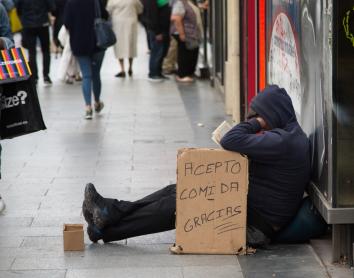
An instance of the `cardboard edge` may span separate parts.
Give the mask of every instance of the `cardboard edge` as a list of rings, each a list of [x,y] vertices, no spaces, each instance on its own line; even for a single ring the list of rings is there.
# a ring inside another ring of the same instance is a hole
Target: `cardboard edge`
[[[241,246],[236,252],[236,250],[233,252],[212,252],[208,253],[202,252],[185,252],[183,251],[183,247],[179,245],[173,244],[169,249],[172,254],[179,255],[184,255],[188,254],[193,255],[193,254],[200,255],[236,255],[238,256],[251,255],[256,253],[256,249],[246,246]]]
[[[84,231],[84,225],[82,224],[72,224],[64,223],[63,226],[63,232],[73,232]],[[71,227],[69,226],[78,228],[77,230],[71,231],[66,230],[66,228]]]
[[[183,253],[183,249],[179,244],[178,246],[175,244],[173,244],[169,249],[172,254],[180,255],[181,254],[185,254]]]

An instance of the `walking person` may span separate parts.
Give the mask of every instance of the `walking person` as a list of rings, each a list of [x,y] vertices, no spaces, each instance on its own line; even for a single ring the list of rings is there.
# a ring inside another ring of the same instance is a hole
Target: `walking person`
[[[139,0],[109,0],[107,6],[107,11],[109,12],[113,25],[113,29],[117,38],[117,42],[114,46],[114,51],[115,55],[119,62],[121,69],[121,71],[114,76],[122,78],[126,77],[124,59],[128,59],[129,62],[128,75],[132,77],[133,71],[132,67],[133,63],[133,58],[137,57],[137,43],[138,21],[138,15],[143,12],[143,6]]]
[[[14,47],[14,43],[11,31],[9,20],[6,9],[3,5],[3,2],[1,2],[0,7],[0,49],[6,49]],[[5,203],[3,199],[0,194],[0,213],[4,211],[6,207]],[[1,166],[1,156],[2,148],[0,144],[0,146],[0,168]],[[1,109],[0,111],[0,121],[1,119]],[[0,169],[0,179],[1,177],[1,167]]]
[[[103,18],[108,19],[108,13],[105,8],[105,4],[100,0],[71,0],[67,2],[64,12],[64,24],[69,32],[70,40],[70,44],[72,52],[77,59],[82,73],[82,88],[85,105],[85,118],[89,120],[92,119],[93,112],[92,105],[92,92],[93,90],[94,102],[94,109],[96,113],[100,113],[104,106],[104,104],[101,100],[101,81],[100,72],[105,52],[105,49],[101,49],[96,46],[96,40],[94,28],[94,22],[97,12],[96,8],[100,9],[100,13]]]
[[[37,84],[38,78],[38,72],[36,58],[36,53],[37,39],[39,39],[43,57],[43,81],[45,86],[49,86],[52,85],[52,81],[49,75],[50,71],[50,40],[49,29],[50,25],[48,13],[55,13],[55,4],[54,0],[15,0],[15,3],[19,17],[23,26],[22,35],[22,46],[28,49],[29,53],[29,63],[33,77]]]
[[[169,30],[170,28],[170,24],[171,8],[169,4],[169,0],[142,0],[144,7],[144,13],[141,19],[146,27],[148,31],[148,35],[150,43],[151,50],[150,54],[149,67],[149,72],[148,77],[150,81],[155,82],[160,82],[168,78],[162,74],[162,66],[163,60],[167,54],[169,48],[170,38]]]
[[[176,79],[179,82],[189,83],[194,81],[194,76],[199,54],[199,46],[201,42],[203,31],[202,21],[199,9],[191,0],[177,0],[173,3],[172,10],[172,14],[171,19],[174,23],[171,28],[171,33],[177,41],[178,45],[177,56],[178,69]]]

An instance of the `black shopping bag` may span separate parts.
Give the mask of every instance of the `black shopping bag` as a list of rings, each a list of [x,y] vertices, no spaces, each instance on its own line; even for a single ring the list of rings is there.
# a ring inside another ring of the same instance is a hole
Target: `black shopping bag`
[[[0,103],[1,107],[0,128],[0,139],[8,139],[45,129],[46,129],[42,116],[37,94],[36,86],[31,78],[31,71],[22,48],[11,48],[11,49],[0,50]]]
[[[43,119],[38,99],[36,87],[32,79],[26,79],[28,80],[18,81],[0,85],[1,97],[1,108],[0,131],[0,135],[1,139],[8,139],[34,132],[46,129]]]

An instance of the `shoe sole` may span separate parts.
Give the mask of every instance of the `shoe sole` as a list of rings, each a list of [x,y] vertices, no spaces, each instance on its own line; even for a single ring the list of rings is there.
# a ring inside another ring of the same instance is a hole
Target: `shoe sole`
[[[98,194],[93,184],[87,184],[85,188],[84,198],[85,198],[84,202],[85,202],[87,210],[91,215],[92,213],[93,224],[98,228],[102,230],[103,229],[109,224],[109,218],[106,216],[102,214],[102,209],[99,208],[94,201],[95,195],[99,195]]]
[[[85,201],[83,201],[82,210],[83,215],[87,223],[90,225],[94,224],[93,221],[93,215],[88,211]]]
[[[148,79],[148,81],[155,83],[159,83],[164,81],[164,79],[156,79],[158,80],[154,79]]]

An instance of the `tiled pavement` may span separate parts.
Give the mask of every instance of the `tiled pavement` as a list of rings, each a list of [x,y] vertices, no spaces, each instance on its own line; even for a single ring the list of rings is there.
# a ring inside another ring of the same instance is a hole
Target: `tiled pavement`
[[[63,252],[62,237],[62,223],[84,223],[81,211],[84,184],[92,181],[104,196],[113,196],[123,199],[137,199],[175,180],[176,150],[181,147],[215,147],[210,138],[211,131],[225,118],[222,97],[212,89],[207,82],[198,82],[190,86],[177,86],[173,80],[153,85],[146,80],[147,56],[142,43],[139,47],[140,57],[136,60],[134,77],[121,80],[112,77],[118,70],[111,49],[107,52],[102,70],[103,82],[103,99],[106,105],[102,114],[89,121],[83,119],[83,101],[79,84],[66,85],[57,81],[52,88],[43,88],[41,81],[38,88],[44,117],[48,130],[3,142],[2,169],[3,178],[0,183],[0,191],[8,205],[5,214],[0,216],[0,277],[46,277],[54,278],[105,277],[186,277],[328,277],[322,265],[309,245],[273,246],[271,250],[259,251],[256,255],[248,257],[199,255],[171,255],[167,249],[174,241],[174,231],[130,239],[114,244],[91,244],[85,235],[86,248],[84,252]],[[52,76],[54,80],[58,60],[52,59]]]

